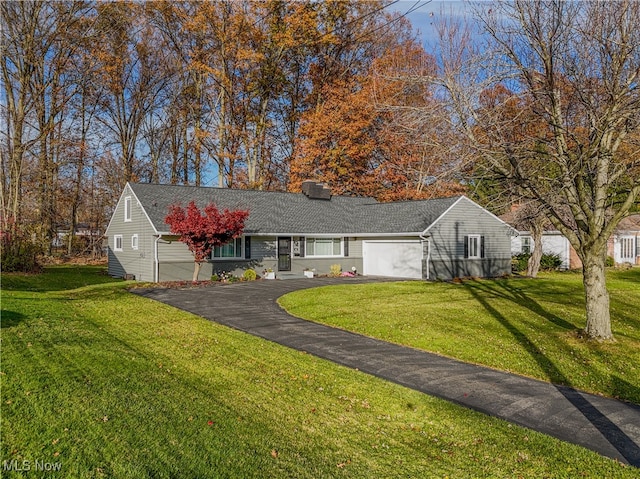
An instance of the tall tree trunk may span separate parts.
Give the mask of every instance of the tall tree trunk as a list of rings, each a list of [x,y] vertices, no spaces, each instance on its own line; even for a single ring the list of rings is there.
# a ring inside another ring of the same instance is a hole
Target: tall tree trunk
[[[531,225],[531,231],[534,244],[534,248],[527,264],[527,275],[536,278],[539,271],[541,259],[543,254],[542,242],[543,228],[542,224],[538,220],[534,220]]]
[[[77,224],[77,214],[80,204],[85,162],[86,142],[86,134],[85,117],[86,111],[84,97],[82,100],[81,112],[82,118],[82,128],[78,160],[76,166],[76,174],[70,218],[70,227],[69,231],[67,252],[70,257],[73,253],[73,241],[75,237],[75,232]]]
[[[193,282],[197,282],[198,280],[199,273],[201,268],[201,263],[197,262],[195,262],[194,272],[192,280]]]
[[[195,97],[196,99],[194,107],[194,161],[195,186],[201,186],[202,178],[202,145],[203,137],[202,118],[203,114],[202,109],[204,101],[203,85],[204,79],[201,71],[197,71],[195,77]]]
[[[39,197],[38,201],[39,205],[39,218],[40,224],[39,239],[45,253],[50,256],[52,253],[52,243],[53,217],[52,172],[52,161],[50,155],[48,140],[49,133],[45,134],[41,134],[39,160],[38,167],[40,171]],[[46,128],[45,124],[41,122],[40,127],[42,132]]]
[[[601,340],[613,339],[610,322],[609,295],[606,285],[605,270],[605,252],[604,248],[599,248],[599,251],[585,253],[582,259],[583,265],[583,283],[585,292],[586,308],[586,324],[585,331],[590,338]]]
[[[226,102],[226,93],[224,87],[220,89],[219,100],[218,148],[216,159],[218,166],[218,187],[222,188],[226,185],[224,183],[225,177],[225,155],[227,147],[227,127],[226,123],[227,119]],[[226,186],[230,187],[231,185],[227,184]]]
[[[190,152],[188,137],[188,133],[187,128],[183,128],[183,172],[182,170],[183,177],[182,182],[183,180],[183,185],[189,185],[189,150]]]
[[[199,119],[196,121],[196,125],[194,129],[194,166],[193,164],[194,171],[194,185],[200,187],[202,180],[202,158],[201,137],[202,133],[201,126],[201,122]]]

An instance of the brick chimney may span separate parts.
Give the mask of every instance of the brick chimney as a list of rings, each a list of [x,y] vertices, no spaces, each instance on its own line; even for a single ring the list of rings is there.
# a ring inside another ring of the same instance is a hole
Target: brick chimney
[[[318,183],[312,180],[307,180],[302,183],[302,192],[310,199],[314,199],[331,200],[331,189],[326,185],[322,183]]]

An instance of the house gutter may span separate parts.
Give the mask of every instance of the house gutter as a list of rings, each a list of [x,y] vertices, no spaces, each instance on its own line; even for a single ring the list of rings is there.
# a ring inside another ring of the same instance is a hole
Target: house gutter
[[[154,272],[155,278],[154,278],[156,283],[159,282],[159,260],[158,247],[158,243],[161,238],[161,234],[158,234],[158,235],[154,243],[154,252],[155,270]]]
[[[303,233],[299,232],[295,233],[285,232],[276,233],[272,232],[261,232],[245,231],[245,235],[249,236],[270,237],[278,236],[282,237],[297,236],[324,238],[345,237],[366,238],[391,237],[405,237],[420,236],[421,232],[378,233],[360,233],[356,232],[342,233],[315,233],[311,232]]]
[[[426,269],[426,280],[430,280],[430,273],[429,275],[430,270],[431,250],[430,236],[424,236],[424,234],[420,234],[419,237],[420,237],[422,241],[427,243],[427,248]]]

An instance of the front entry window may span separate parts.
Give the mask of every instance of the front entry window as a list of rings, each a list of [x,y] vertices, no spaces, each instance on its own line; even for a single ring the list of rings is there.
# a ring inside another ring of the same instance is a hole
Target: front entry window
[[[342,238],[306,238],[306,256],[311,257],[315,256],[322,257],[329,257],[342,256]]]
[[[242,238],[237,238],[222,246],[214,247],[213,254],[213,258],[242,258]]]

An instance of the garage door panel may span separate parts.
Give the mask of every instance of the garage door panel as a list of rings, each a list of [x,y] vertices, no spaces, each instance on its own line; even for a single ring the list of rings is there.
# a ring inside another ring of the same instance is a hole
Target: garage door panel
[[[363,244],[363,258],[364,264],[363,273],[366,275],[371,275],[406,278],[422,279],[422,244],[418,241],[365,241]]]

